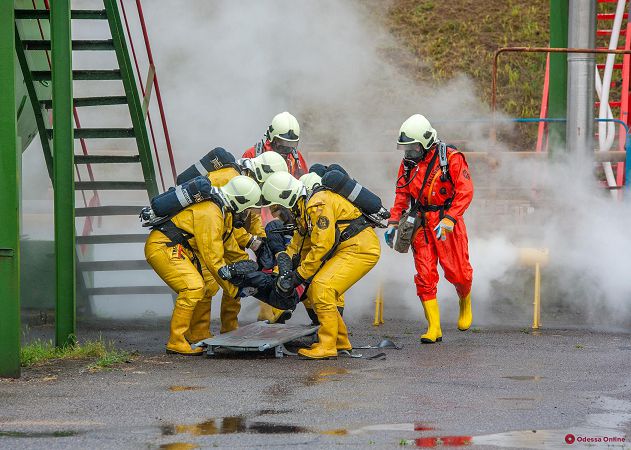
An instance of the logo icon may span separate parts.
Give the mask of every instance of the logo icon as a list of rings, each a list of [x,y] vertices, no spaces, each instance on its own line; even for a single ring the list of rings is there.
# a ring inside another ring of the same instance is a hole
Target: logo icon
[[[575,442],[575,436],[572,434],[567,434],[565,437],[565,441],[566,443],[571,445],[572,444]]]

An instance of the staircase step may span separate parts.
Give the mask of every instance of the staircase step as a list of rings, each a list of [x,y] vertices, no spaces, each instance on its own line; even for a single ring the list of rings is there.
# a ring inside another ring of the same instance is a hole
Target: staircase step
[[[151,270],[151,268],[145,260],[123,260],[121,261],[93,261],[79,262],[77,265],[80,270],[85,272],[108,271],[144,270]]]
[[[142,207],[140,206],[121,205],[119,206],[110,206],[88,207],[75,208],[75,216],[78,217],[113,216],[118,216],[127,215],[138,216]]]
[[[82,128],[78,129],[74,129],[74,139],[102,139],[125,138],[132,138],[136,136],[133,128]],[[53,130],[49,129],[48,134],[52,140]]]
[[[114,50],[114,46],[112,38],[105,40],[72,40],[72,51],[101,51],[103,50],[110,51]],[[23,40],[22,43],[25,50],[51,50],[51,40]]]
[[[101,97],[97,97],[75,98],[73,101],[73,105],[76,107],[103,106],[110,105],[127,105],[127,96],[103,96]],[[41,104],[43,108],[50,109],[52,108],[52,100],[40,100],[40,104]]]
[[[48,19],[50,15],[49,11],[46,9],[40,9],[36,10],[30,9],[15,9],[15,19]],[[108,18],[105,10],[71,10],[71,19],[81,19],[104,20]]]
[[[120,69],[113,69],[111,70],[73,70],[73,80],[79,81],[92,80],[122,80]],[[51,81],[51,71],[31,71],[34,81]]]
[[[75,164],[110,164],[133,163],[140,163],[140,155],[123,155],[125,156],[117,155],[75,155],[74,160]]]
[[[77,236],[76,240],[77,244],[87,244],[89,245],[102,244],[137,243],[143,243],[146,241],[148,234],[118,234],[114,235],[99,235]]]
[[[144,181],[140,182],[134,181],[83,181],[81,182],[75,182],[75,189],[78,190],[146,190],[147,187]]]
[[[90,288],[86,289],[88,295],[115,295],[138,294],[175,294],[168,286],[164,285],[162,286],[133,286],[111,287],[104,287]]]

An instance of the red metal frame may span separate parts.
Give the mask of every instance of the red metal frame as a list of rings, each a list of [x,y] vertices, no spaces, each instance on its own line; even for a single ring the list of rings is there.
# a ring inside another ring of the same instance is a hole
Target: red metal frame
[[[132,39],[126,12],[123,0],[120,0],[121,11],[122,11],[129,43],[131,49],[137,75],[143,97],[145,96],[145,88],[139,66],[134,44]],[[151,137],[154,148],[154,153],[163,191],[166,190],[159,154],[150,113],[148,110],[147,115]]]
[[[549,79],[550,61],[550,53],[547,54],[543,90],[542,95],[540,115],[539,118],[544,120],[547,116],[548,110]],[[536,152],[543,152],[544,140],[545,138],[545,146],[547,151],[548,136],[547,127],[547,122],[541,121],[538,126],[538,134],[536,148]]]

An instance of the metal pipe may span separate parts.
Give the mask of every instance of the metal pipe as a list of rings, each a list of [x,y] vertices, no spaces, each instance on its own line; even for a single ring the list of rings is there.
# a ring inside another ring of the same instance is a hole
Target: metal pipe
[[[75,343],[76,325],[76,282],[75,259],[75,226],[74,155],[73,104],[70,0],[55,0],[51,6],[51,14],[52,98],[55,107],[53,111],[53,151],[55,244],[56,266],[56,296],[55,343],[59,347]]]
[[[16,378],[20,376],[20,266],[19,262],[20,250],[19,240],[20,230],[20,170],[21,152],[18,147],[17,128],[17,114],[15,104],[16,83],[15,68],[15,38],[14,1],[0,2],[0,150],[0,175],[3,181],[3,187],[0,191],[0,203],[4,212],[0,229],[0,377],[11,377]]]
[[[593,123],[594,115],[594,89],[595,58],[593,54],[585,53],[568,55],[568,95],[566,132],[567,140],[567,152],[582,155],[593,149],[594,129]],[[574,0],[569,11],[568,47],[591,48],[595,47],[596,0]]]

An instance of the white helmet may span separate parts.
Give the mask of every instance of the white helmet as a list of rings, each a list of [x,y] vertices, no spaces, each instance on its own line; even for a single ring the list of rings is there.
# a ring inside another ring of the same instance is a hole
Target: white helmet
[[[272,120],[267,132],[266,135],[270,142],[274,151],[283,154],[289,154],[297,148],[299,140],[300,128],[298,121],[293,115],[285,111],[276,115]]]
[[[400,129],[400,132],[397,144],[400,148],[405,150],[405,146],[416,143],[419,143],[423,150],[429,150],[437,140],[437,135],[436,130],[432,127],[430,123],[423,115],[415,114],[404,121]]]
[[[225,185],[219,188],[220,191],[230,209],[236,213],[241,212],[248,208],[256,207],[261,198],[261,190],[258,184],[251,178],[247,176],[239,175],[233,178]]]
[[[263,185],[262,190],[262,203],[264,206],[277,204],[287,208],[292,208],[300,197],[306,195],[306,189],[302,182],[297,179],[290,174],[285,172],[276,172],[270,176]]]
[[[239,164],[244,168],[251,172],[253,177],[260,183],[264,183],[270,175],[276,172],[288,172],[288,168],[286,160],[278,153],[271,151],[267,151],[254,158],[246,158],[239,160]]]
[[[302,175],[299,180],[303,183],[309,196],[312,195],[314,189],[317,187],[322,185],[322,179],[317,173],[313,172],[309,172],[309,173]]]

